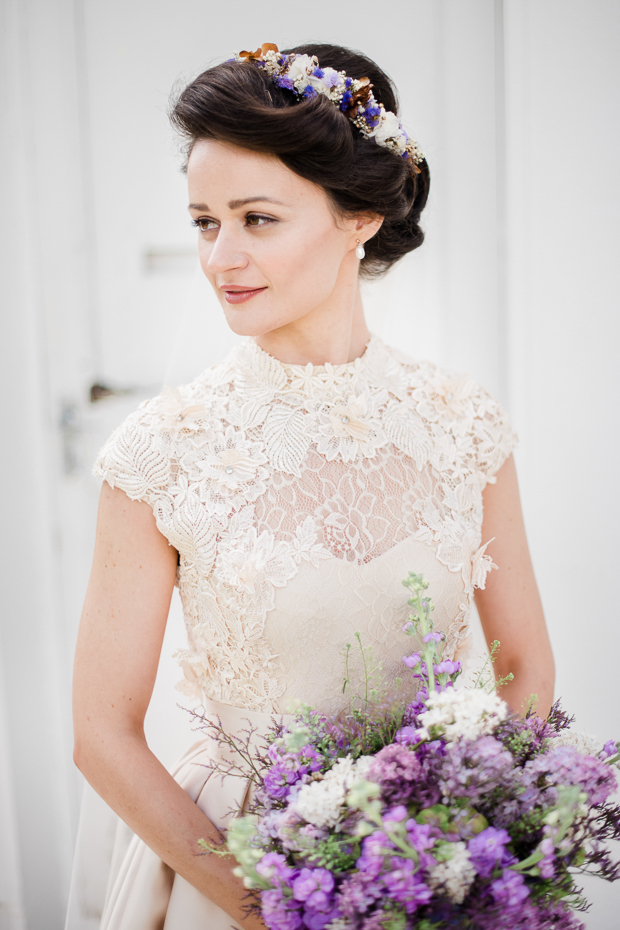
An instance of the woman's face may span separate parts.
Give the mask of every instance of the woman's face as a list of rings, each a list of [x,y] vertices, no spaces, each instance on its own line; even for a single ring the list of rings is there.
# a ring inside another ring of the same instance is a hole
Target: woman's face
[[[293,173],[275,156],[255,153],[237,146],[201,139],[193,146],[187,169],[191,217],[199,229],[199,254],[201,266],[219,298],[231,330],[240,335],[259,336],[294,322],[319,307],[336,300],[337,293],[357,282],[358,261],[355,256],[356,240],[369,237],[360,233],[361,221],[336,219],[323,189]]]

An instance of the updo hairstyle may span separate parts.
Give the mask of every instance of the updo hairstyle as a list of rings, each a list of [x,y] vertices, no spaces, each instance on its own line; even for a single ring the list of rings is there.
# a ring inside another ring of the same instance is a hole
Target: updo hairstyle
[[[181,92],[171,106],[170,117],[172,124],[186,140],[185,153],[188,159],[195,141],[207,139],[234,144],[253,151],[275,155],[294,173],[322,187],[327,194],[337,215],[375,214],[385,217],[381,228],[365,245],[366,256],[361,263],[361,272],[366,278],[381,275],[403,256],[422,244],[424,235],[418,221],[428,198],[430,177],[426,160],[419,164],[420,173],[414,173],[408,160],[366,138],[332,102],[322,95],[300,99],[292,92],[276,85],[267,73],[250,61],[220,63],[203,72]],[[357,79],[368,77],[373,87],[373,94],[386,110],[398,114],[396,91],[391,79],[370,59],[358,52],[340,46],[321,44],[308,44],[285,50],[283,54],[316,55],[321,67],[331,67]]]

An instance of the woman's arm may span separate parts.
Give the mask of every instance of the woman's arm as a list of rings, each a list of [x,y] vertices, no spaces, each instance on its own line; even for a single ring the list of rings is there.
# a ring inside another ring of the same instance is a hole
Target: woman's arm
[[[496,484],[488,484],[483,493],[483,517],[482,540],[493,539],[486,550],[500,570],[489,572],[485,588],[476,590],[475,600],[487,643],[499,640],[500,648],[495,666],[496,678],[512,672],[515,679],[501,688],[500,695],[516,712],[525,713],[531,694],[537,695],[536,712],[543,717],[547,715],[553,701],[554,675],[554,662],[526,537],[514,460],[511,455],[498,471]]]
[[[218,840],[218,831],[150,751],[145,740],[143,723],[152,692],[176,573],[177,553],[158,530],[151,509],[145,502],[132,502],[121,490],[113,489],[104,481],[100,501],[94,561],[79,631],[75,662],[74,691],[75,763],[98,793],[167,864],[240,923],[254,930],[265,925],[255,917],[244,918],[243,897],[247,894],[240,880],[232,876],[233,859],[199,855],[199,838]]]

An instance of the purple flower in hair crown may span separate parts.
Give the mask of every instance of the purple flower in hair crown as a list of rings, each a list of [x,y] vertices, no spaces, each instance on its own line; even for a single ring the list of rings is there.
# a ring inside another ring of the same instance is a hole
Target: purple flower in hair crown
[[[415,140],[410,138],[395,114],[387,110],[377,101],[372,93],[372,85],[367,77],[352,79],[343,72],[329,67],[321,68],[316,56],[296,54],[283,55],[273,43],[265,43],[254,52],[241,51],[234,57],[237,62],[251,62],[269,74],[276,85],[291,91],[301,98],[325,96],[354,124],[364,137],[408,160],[414,173],[420,174],[419,164],[425,159]]]

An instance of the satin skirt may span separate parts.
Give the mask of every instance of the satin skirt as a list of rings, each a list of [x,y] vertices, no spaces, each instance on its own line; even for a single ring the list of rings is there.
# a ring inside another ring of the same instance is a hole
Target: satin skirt
[[[221,930],[240,929],[230,916],[171,869],[141,840],[134,835],[115,875],[108,886],[108,893],[99,930]],[[205,814],[219,829],[226,828],[230,823],[234,810],[242,809],[249,796],[250,781],[233,775],[222,777],[208,768],[213,761],[225,760],[226,754],[212,738],[199,739],[181,758],[171,774]],[[258,729],[255,737],[267,732],[273,721],[273,716],[210,701],[205,707],[206,716],[220,718],[224,730],[231,734],[237,734],[248,728],[248,722]]]

